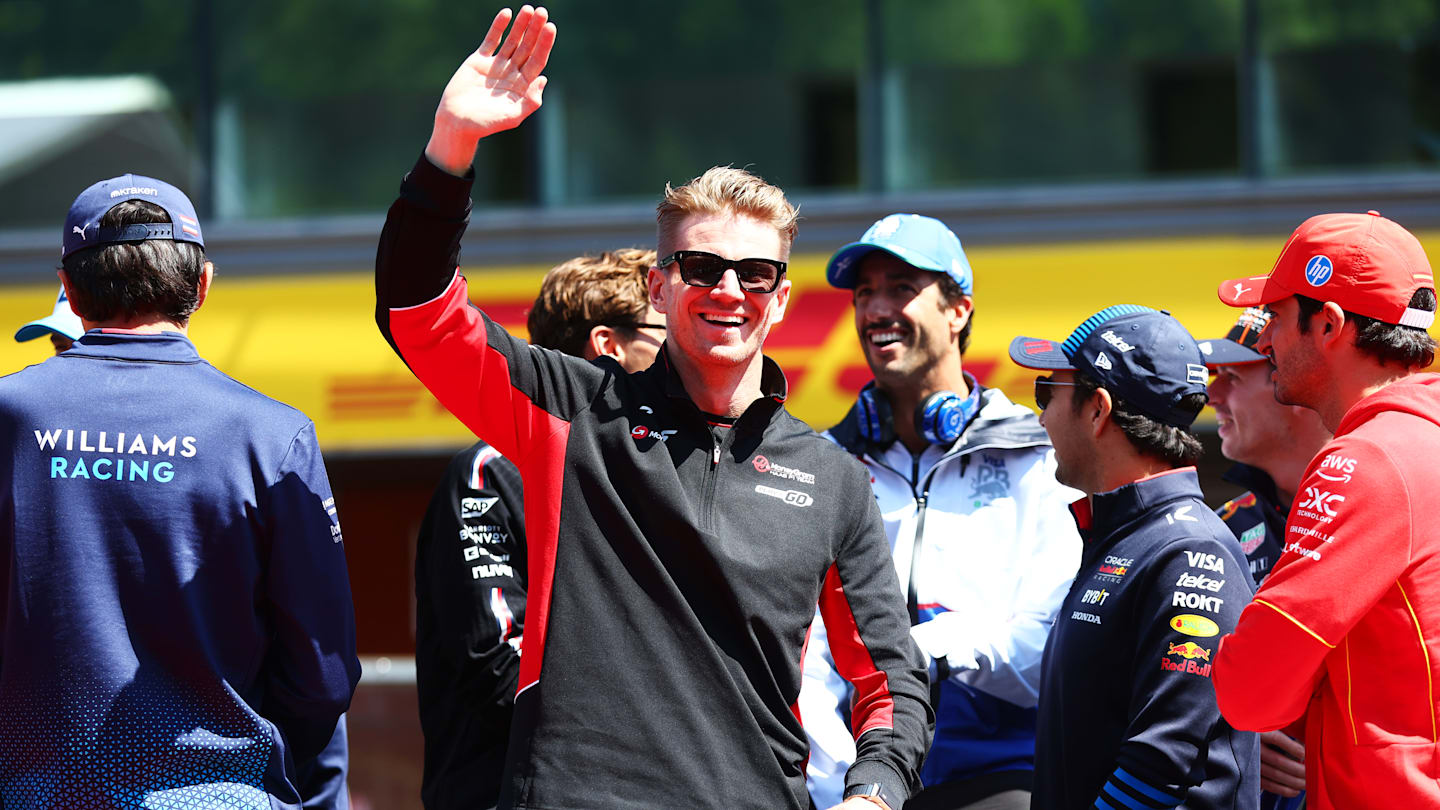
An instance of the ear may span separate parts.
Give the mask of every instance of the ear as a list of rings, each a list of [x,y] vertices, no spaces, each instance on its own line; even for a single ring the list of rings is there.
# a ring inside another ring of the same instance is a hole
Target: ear
[[[787,276],[773,294],[771,325],[780,323],[784,318],[788,304],[788,299],[792,284]]]
[[[592,360],[602,356],[609,356],[623,362],[624,350],[615,329],[607,325],[595,325],[591,330],[584,344],[584,355],[586,360]]]
[[[81,314],[76,311],[73,303],[72,286],[67,273],[63,268],[59,268],[57,273],[64,289],[68,304],[72,312],[78,319]]]
[[[213,263],[207,261],[204,265],[198,286],[196,308],[197,311],[204,304],[213,281],[214,269]]]
[[[963,295],[955,303],[947,308],[950,312],[950,332],[952,341],[957,339],[969,321],[973,307],[973,298],[968,295]]]
[[[1085,407],[1084,413],[1091,419],[1090,429],[1094,438],[1098,438],[1107,428],[1111,423],[1110,417],[1113,411],[1114,405],[1110,392],[1102,387],[1097,390]]]
[[[656,266],[651,266],[647,273],[647,283],[650,305],[659,313],[666,315],[667,311],[664,294],[667,280],[667,273]]]
[[[1327,349],[1337,348],[1347,322],[1343,308],[1335,302],[1324,302],[1320,314],[1318,331],[1319,335],[1320,345]]]

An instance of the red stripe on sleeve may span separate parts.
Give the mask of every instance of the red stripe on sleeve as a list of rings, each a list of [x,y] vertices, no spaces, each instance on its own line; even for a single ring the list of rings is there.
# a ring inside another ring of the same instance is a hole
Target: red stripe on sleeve
[[[889,688],[887,674],[875,666],[873,658],[860,636],[858,624],[836,567],[833,562],[826,574],[820,600],[820,610],[827,629],[831,651],[838,673],[853,685],[855,691],[851,725],[856,740],[867,731],[877,728],[893,729],[894,698]]]

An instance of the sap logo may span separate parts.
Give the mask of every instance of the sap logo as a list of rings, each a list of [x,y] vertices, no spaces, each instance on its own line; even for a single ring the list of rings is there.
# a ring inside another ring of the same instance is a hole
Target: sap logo
[[[1200,569],[1212,571],[1223,575],[1225,571],[1223,558],[1216,555],[1199,552],[1185,551],[1189,566],[1193,569]]]
[[[1111,330],[1107,330],[1101,334],[1102,339],[1122,353],[1130,352],[1134,347],[1125,341]]]
[[[1173,512],[1166,515],[1168,524],[1173,524],[1177,521],[1192,522],[1198,522],[1199,519],[1189,514],[1193,508],[1192,504],[1178,508]]]
[[[1223,587],[1225,580],[1221,579],[1213,579],[1202,574],[1182,573],[1176,583],[1176,587],[1189,588],[1217,592]]]
[[[1307,501],[1301,504],[1300,508],[1316,510],[1330,517],[1335,517],[1337,513],[1331,504],[1346,501],[1345,496],[1323,491],[1315,487],[1311,486],[1306,488]]]
[[[483,517],[498,501],[498,497],[467,497],[461,499],[461,519],[473,519]]]
[[[1089,604],[1103,605],[1109,595],[1108,591],[1103,589],[1087,589],[1082,597],[1082,603]]]
[[[762,485],[756,485],[755,492],[776,498],[790,505],[798,507],[807,507],[814,502],[813,497],[807,493],[795,490],[782,490]]]
[[[674,430],[656,430],[643,425],[638,425],[631,429],[631,436],[637,440],[641,440],[647,438],[653,438],[662,442],[666,441],[678,431]]]
[[[1316,472],[1318,476],[1328,481],[1345,483],[1350,481],[1356,465],[1356,460],[1332,454],[1325,457]]]
[[[1096,367],[1106,370],[1110,370],[1114,367],[1112,362],[1105,353],[1101,352],[1096,357],[1094,363]]]
[[[1174,591],[1172,597],[1172,606],[1202,610],[1210,612],[1218,612],[1222,608],[1224,599],[1213,596],[1206,596],[1190,592]]]

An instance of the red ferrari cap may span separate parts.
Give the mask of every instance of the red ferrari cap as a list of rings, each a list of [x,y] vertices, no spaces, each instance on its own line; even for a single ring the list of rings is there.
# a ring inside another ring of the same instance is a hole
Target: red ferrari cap
[[[1428,259],[1418,240],[1400,225],[1372,210],[1364,214],[1344,213],[1317,215],[1303,222],[1290,237],[1268,276],[1255,276],[1222,282],[1217,291],[1222,302],[1235,307],[1266,305],[1295,294],[1339,304],[1344,310],[1388,323],[1427,329],[1434,323],[1435,314],[1408,307],[1414,293],[1421,288],[1434,289],[1434,279]]]

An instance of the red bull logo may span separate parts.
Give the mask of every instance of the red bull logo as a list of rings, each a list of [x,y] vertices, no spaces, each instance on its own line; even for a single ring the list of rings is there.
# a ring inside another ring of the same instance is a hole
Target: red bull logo
[[[1212,666],[1208,661],[1211,651],[1191,641],[1187,641],[1179,644],[1169,644],[1167,655],[1178,655],[1185,660],[1174,661],[1167,657],[1162,659],[1160,663],[1162,670],[1179,673],[1186,673],[1203,677],[1209,677]],[[1199,663],[1200,659],[1207,663]]]
[[[1202,647],[1190,640],[1180,644],[1169,644],[1168,655],[1179,655],[1187,659],[1195,659],[1199,658],[1208,661],[1210,656],[1210,650]]]

